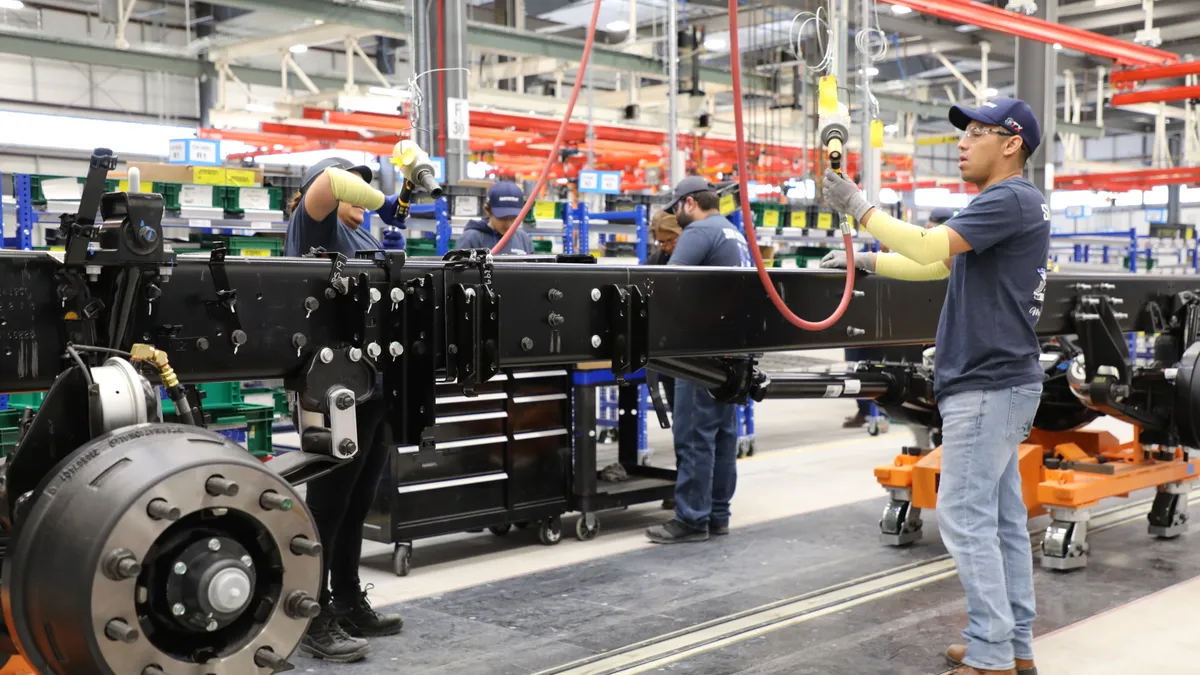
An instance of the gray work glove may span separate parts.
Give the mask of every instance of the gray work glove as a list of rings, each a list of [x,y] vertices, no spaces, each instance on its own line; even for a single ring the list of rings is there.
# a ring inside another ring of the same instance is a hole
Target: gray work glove
[[[853,217],[856,221],[860,221],[873,206],[861,192],[856,184],[831,170],[827,169],[824,175],[823,190],[823,197],[827,204],[836,211]]]
[[[832,250],[820,261],[820,267],[827,269],[846,269],[846,254],[844,250]],[[875,272],[875,259],[874,254],[866,252],[856,252],[854,257],[855,267],[868,272]]]

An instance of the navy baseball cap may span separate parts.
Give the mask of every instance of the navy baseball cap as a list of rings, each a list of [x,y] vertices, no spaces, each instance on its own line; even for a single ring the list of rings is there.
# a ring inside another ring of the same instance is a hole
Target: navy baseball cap
[[[676,186],[673,193],[673,200],[671,204],[664,209],[667,213],[674,214],[677,207],[687,196],[701,192],[714,191],[713,187],[705,178],[698,176],[690,176],[681,180]]]
[[[306,191],[315,180],[329,167],[336,167],[360,175],[366,183],[370,184],[373,179],[373,172],[369,167],[362,165],[353,165],[348,160],[338,157],[332,157],[318,162],[308,169],[302,181],[301,192]]]
[[[973,110],[959,105],[952,106],[949,113],[949,119],[953,125],[959,129],[965,130],[971,121],[1003,127],[1020,137],[1031,153],[1040,145],[1042,135],[1039,122],[1028,104],[1022,100],[1013,98],[996,98]]]
[[[520,213],[525,201],[523,192],[519,186],[510,182],[499,182],[489,188],[487,194],[487,205],[492,215],[499,218],[516,217]]]

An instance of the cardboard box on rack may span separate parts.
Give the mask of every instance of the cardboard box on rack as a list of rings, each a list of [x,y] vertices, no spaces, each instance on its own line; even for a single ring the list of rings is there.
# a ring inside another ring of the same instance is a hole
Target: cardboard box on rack
[[[262,185],[264,176],[262,167],[244,168],[230,168],[203,166],[177,165],[157,163],[128,162],[128,168],[138,168],[140,172],[140,179],[143,183],[154,182],[180,183],[185,184],[229,185],[243,187],[257,187]]]

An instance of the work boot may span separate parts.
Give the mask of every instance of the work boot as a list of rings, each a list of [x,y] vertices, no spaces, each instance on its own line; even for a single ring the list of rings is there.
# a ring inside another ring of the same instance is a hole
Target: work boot
[[[374,587],[369,584],[365,590],[348,597],[334,597],[331,610],[341,627],[352,636],[357,638],[370,637],[381,637],[395,635],[401,632],[403,625],[403,618],[394,614],[382,614],[373,610],[367,598],[367,592]]]
[[[722,522],[710,521],[708,531],[711,536],[719,536],[728,535],[730,530],[729,522],[727,521]]]
[[[708,530],[698,530],[690,527],[675,518],[663,524],[649,528],[646,533],[651,542],[662,544],[668,544],[706,541],[709,537]]]
[[[867,424],[867,417],[863,414],[860,413],[850,417],[845,418],[842,427],[847,429],[856,428],[861,428]]]
[[[672,497],[668,497],[663,500],[661,506],[662,510],[674,511],[676,506],[676,500]]]
[[[953,667],[959,667],[963,666],[962,659],[965,658],[967,651],[967,646],[959,644],[953,644],[944,653],[946,661]],[[1039,675],[1033,660],[1027,659],[1015,659],[1016,667],[1016,675]]]
[[[334,663],[352,663],[366,658],[371,650],[367,640],[354,638],[345,632],[339,624],[338,620],[329,607],[322,607],[322,611],[310,624],[300,644],[300,651],[308,656]]]
[[[982,670],[966,665],[962,665],[953,671],[952,675],[1015,675],[1017,671],[1015,669],[1001,670]]]

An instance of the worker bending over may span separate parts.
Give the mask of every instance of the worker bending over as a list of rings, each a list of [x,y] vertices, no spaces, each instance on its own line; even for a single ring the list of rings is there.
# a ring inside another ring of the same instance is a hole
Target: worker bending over
[[[500,254],[505,255],[530,255],[534,253],[533,242],[530,234],[520,229],[520,224],[515,222],[521,210],[525,199],[520,186],[510,182],[499,182],[491,186],[488,191],[484,208],[486,219],[470,220],[455,244],[455,249],[493,248],[512,227],[518,228]]]
[[[1035,327],[1043,308],[1051,212],[1038,188],[1022,176],[1023,167],[1041,141],[1040,125],[1027,103],[1002,97],[973,110],[954,105],[948,119],[965,133],[958,145],[962,179],[979,187],[980,195],[943,225],[927,229],[899,221],[872,207],[855,184],[832,172],[825,173],[824,194],[830,206],[859,220],[891,253],[855,255],[856,266],[889,277],[914,281],[950,278],[937,332],[934,392],[942,419],[943,446],[937,512],[942,539],[955,560],[967,600],[966,645],[954,645],[945,653],[959,675],[1002,674],[1034,675],[1032,626],[1035,616],[1032,555],[1016,447],[1029,435],[1040,398],[1044,377]],[[823,267],[845,267],[845,252],[828,256]]]
[[[400,616],[379,614],[371,608],[358,575],[362,549],[362,529],[387,459],[384,418],[386,409],[379,387],[371,399],[357,406],[357,435],[360,450],[350,462],[307,483],[306,499],[323,545],[323,571],[320,595],[321,613],[311,622],[299,648],[304,654],[334,662],[350,662],[364,659],[371,649],[364,638],[397,634],[404,624]],[[287,256],[301,256],[317,246],[353,258],[359,250],[378,250],[382,246],[363,226],[365,209],[376,210],[386,225],[404,227],[396,218],[397,196],[386,196],[368,184],[373,176],[370,167],[352,166],[344,159],[331,158],[314,165],[306,175],[300,191],[294,200],[284,248]]]
[[[716,401],[704,386],[680,378],[675,384],[673,434],[677,465],[674,518],[663,524],[647,529],[647,536],[652,542],[665,544],[708,540],[709,535],[728,535],[731,515],[730,505],[736,486],[737,417],[735,405]],[[680,181],[674,192],[674,201],[665,211],[674,215],[681,230],[669,261],[669,265],[692,266],[745,267],[750,265],[749,249],[744,236],[718,211],[719,197],[703,177],[689,177]]]

